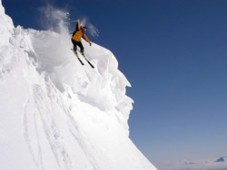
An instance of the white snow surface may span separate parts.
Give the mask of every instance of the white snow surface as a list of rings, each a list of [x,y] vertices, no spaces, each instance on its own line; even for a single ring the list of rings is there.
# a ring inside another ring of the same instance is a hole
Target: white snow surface
[[[116,59],[110,51],[93,43],[91,47],[84,42],[87,58],[96,66],[93,70],[85,61],[85,67],[80,64],[71,49],[72,45],[70,39],[70,35],[66,30],[59,33],[50,31],[40,31],[29,29],[24,29],[20,26],[14,27],[11,17],[7,16],[0,0],[0,170],[157,170],[135,146],[129,137],[128,122],[129,114],[132,108],[132,100],[126,94],[126,87],[131,85],[118,69],[118,64]]]

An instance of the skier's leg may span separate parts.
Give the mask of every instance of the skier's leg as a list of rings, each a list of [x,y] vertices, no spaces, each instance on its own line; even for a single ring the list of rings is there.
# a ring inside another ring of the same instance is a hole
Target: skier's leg
[[[73,45],[73,49],[75,53],[77,50],[77,43],[76,42],[72,40]]]
[[[84,48],[82,43],[80,42],[79,42],[76,44],[80,47],[80,51],[83,56],[84,54]]]
[[[78,46],[74,45],[73,49],[76,53],[77,49],[77,47]]]

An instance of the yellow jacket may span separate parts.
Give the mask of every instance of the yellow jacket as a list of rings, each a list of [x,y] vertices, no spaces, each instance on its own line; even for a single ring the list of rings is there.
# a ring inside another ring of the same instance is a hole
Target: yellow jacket
[[[74,41],[80,42],[81,41],[81,37],[82,38],[88,42],[89,44],[90,42],[89,38],[85,35],[85,31],[83,27],[81,27],[80,22],[78,19],[76,27],[76,31],[73,32],[72,39]]]

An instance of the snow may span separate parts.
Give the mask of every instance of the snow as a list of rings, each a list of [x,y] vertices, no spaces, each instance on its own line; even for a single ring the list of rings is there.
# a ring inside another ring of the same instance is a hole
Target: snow
[[[129,128],[127,123],[132,106],[133,100],[126,95],[126,87],[131,86],[125,76],[118,69],[118,62],[112,53],[108,50],[94,43],[90,48],[84,41],[86,56],[95,66],[94,70],[86,63],[85,67],[79,63],[71,49],[72,45],[70,39],[70,35],[67,29],[63,29],[59,32],[49,31],[41,31],[29,29],[24,29],[20,26],[14,27],[11,17],[7,16],[0,0],[0,111],[0,170],[47,170],[157,170],[136,147],[129,137]]]

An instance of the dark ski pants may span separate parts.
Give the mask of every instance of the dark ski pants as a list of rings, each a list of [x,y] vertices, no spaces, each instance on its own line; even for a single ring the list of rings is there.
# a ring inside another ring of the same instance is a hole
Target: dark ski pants
[[[73,49],[75,51],[77,51],[77,45],[80,49],[80,52],[83,53],[84,53],[84,48],[81,42],[82,41],[76,41],[72,40],[73,46],[74,46]]]

